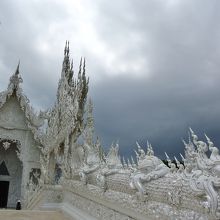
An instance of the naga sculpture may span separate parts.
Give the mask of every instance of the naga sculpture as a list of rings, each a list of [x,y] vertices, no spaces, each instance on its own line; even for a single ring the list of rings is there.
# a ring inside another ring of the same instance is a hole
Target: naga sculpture
[[[147,155],[138,143],[137,144],[138,148],[138,152],[136,152],[137,158],[137,162],[138,166],[137,167],[131,175],[131,180],[130,184],[131,188],[139,190],[138,191],[138,195],[142,196],[146,194],[146,192],[144,188],[143,183],[160,178],[169,173],[169,169],[159,158],[155,157],[153,151],[152,147],[148,146],[148,151]]]
[[[176,155],[172,158],[165,152],[166,164],[154,154],[153,146],[148,141],[146,151],[136,142],[137,147],[135,151],[136,157],[125,158],[119,155],[119,143],[117,142],[111,145],[108,153],[105,153],[99,138],[94,141],[94,131],[93,106],[90,98],[87,102],[88,82],[85,72],[85,59],[81,59],[77,76],[74,75],[73,63],[70,59],[69,48],[70,43],[66,42],[61,77],[59,81],[56,101],[53,107],[35,114],[20,86],[22,79],[19,73],[19,64],[15,73],[11,78],[7,91],[0,93],[0,108],[4,105],[9,97],[16,93],[20,106],[23,111],[28,122],[27,126],[32,132],[40,153],[39,166],[40,172],[33,172],[33,178],[38,180],[36,185],[31,177],[28,185],[27,202],[33,201],[41,192],[45,192],[45,204],[50,199],[51,204],[63,202],[63,204],[55,207],[61,207],[71,204],[75,208],[87,212],[98,219],[130,219],[145,219],[150,215],[154,219],[198,219],[203,220],[220,219],[220,159],[219,150],[206,134],[206,142],[200,140],[191,127],[188,143],[183,140],[185,154],[180,154],[180,160]],[[18,140],[8,139],[6,138],[0,139],[4,153],[10,150],[12,142],[17,144],[16,154],[22,162],[25,158]]]
[[[194,146],[193,146],[191,141],[189,144],[185,144],[185,154],[186,158],[184,159],[186,168],[185,171],[184,179],[188,181],[191,188],[196,195],[201,196],[205,196],[206,200],[204,200],[203,205],[205,208],[209,209],[211,214],[215,217],[219,218],[220,216],[219,208],[220,204],[219,196],[218,192],[220,187],[220,162],[218,150],[207,136],[205,134],[208,144],[208,145],[204,142],[198,140],[198,137],[190,127],[192,139]],[[210,159],[206,154],[209,149],[211,153]]]

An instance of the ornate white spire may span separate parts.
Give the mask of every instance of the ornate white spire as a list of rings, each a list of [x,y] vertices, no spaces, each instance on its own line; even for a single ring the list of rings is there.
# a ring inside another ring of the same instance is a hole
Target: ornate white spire
[[[10,81],[8,87],[9,90],[13,90],[13,91],[18,89],[19,88],[19,84],[23,82],[23,81],[20,75],[19,70],[20,62],[19,60],[15,73],[11,76]]]
[[[72,81],[73,71],[73,63],[74,62],[70,63],[69,52],[70,51],[69,48],[69,41],[66,41],[65,47],[64,50],[64,57],[62,69],[62,77],[66,77],[67,80],[70,85],[71,79]]]

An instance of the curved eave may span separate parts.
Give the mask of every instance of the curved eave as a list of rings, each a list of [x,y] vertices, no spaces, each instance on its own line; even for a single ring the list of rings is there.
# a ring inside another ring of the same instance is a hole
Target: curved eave
[[[34,136],[35,141],[40,143],[41,145],[42,143],[42,138],[40,138],[40,134],[39,129],[41,126],[37,126],[35,121],[38,119],[38,116],[35,114],[33,109],[31,105],[29,104],[30,102],[26,95],[24,95],[22,89],[19,87],[15,89],[13,88],[8,87],[8,89],[0,93],[0,109],[2,108],[7,101],[11,97],[14,95],[15,95],[19,104],[21,109],[23,112],[25,116],[27,125],[28,127],[32,132]]]

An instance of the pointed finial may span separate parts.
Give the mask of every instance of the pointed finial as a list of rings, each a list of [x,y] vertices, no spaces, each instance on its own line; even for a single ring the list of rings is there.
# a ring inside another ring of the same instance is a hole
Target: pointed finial
[[[214,144],[209,137],[205,134],[204,134],[206,138],[209,145],[209,149],[210,148],[214,146]]]
[[[82,56],[80,59],[80,71],[82,67]]]
[[[85,76],[85,70],[86,62],[84,57],[83,62],[83,76]]]
[[[80,62],[78,76],[79,81],[81,78],[82,64],[82,58],[81,56]]]
[[[64,55],[67,56],[69,55],[69,41],[66,40],[64,51]]]
[[[137,146],[139,150],[141,147],[138,142],[137,140],[136,142],[136,144]]]
[[[183,138],[182,141],[185,146],[187,146],[187,144],[185,140]]]
[[[136,164],[132,156],[131,155],[131,159],[132,165],[133,167],[137,165]]]
[[[166,159],[169,160],[170,160],[170,159],[166,152],[165,153]]]
[[[174,156],[174,159],[177,164],[179,163],[178,159]]]
[[[181,153],[180,154],[181,158],[183,161],[184,163],[185,159]]]
[[[19,72],[20,60],[19,60],[15,73],[15,75],[19,75]]]
[[[69,41],[67,41],[67,55],[69,55]]]
[[[15,90],[19,88],[19,84],[23,82],[23,81],[20,75],[19,68],[20,64],[20,60],[19,60],[15,73],[10,77],[10,81],[8,86],[8,90],[9,88],[11,89],[15,89]]]
[[[73,72],[70,67],[69,51],[69,43],[70,42],[66,41],[64,51],[64,57],[62,69],[62,76],[67,78],[68,82],[70,83],[72,79]]]
[[[67,39],[66,41],[64,51],[64,55],[68,54],[67,53]]]
[[[189,130],[188,133],[188,143],[191,143],[191,136]]]
[[[205,134],[204,134],[208,142],[210,142],[210,138]]]
[[[194,132],[191,128],[190,126],[189,129],[189,130],[192,135],[194,134]]]

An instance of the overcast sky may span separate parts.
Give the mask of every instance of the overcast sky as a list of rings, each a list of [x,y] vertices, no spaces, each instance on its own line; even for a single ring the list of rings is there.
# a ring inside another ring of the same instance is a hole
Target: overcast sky
[[[102,0],[28,0],[0,0],[0,90],[4,90],[7,86],[10,75],[14,72],[20,58],[20,71],[24,81],[22,86],[25,93],[30,99],[33,106],[37,109],[45,109],[52,106],[55,100],[57,85],[60,75],[65,41],[69,39],[71,54],[74,60],[75,72],[77,72],[80,56],[86,57],[87,63],[87,74],[90,78],[90,85],[89,96],[93,99],[96,134],[100,136],[103,144],[107,150],[112,141],[119,140],[121,153],[126,155],[132,153],[137,139],[145,149],[147,139],[151,142],[157,155],[163,157],[165,151],[172,155],[183,151],[183,145],[180,138],[187,138],[188,127],[191,126],[202,140],[204,132],[211,137],[216,145],[220,147],[220,12],[220,0],[147,0],[143,1],[125,0],[112,1]]]

